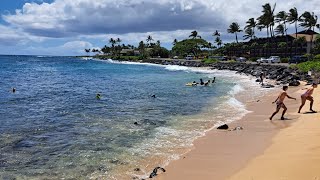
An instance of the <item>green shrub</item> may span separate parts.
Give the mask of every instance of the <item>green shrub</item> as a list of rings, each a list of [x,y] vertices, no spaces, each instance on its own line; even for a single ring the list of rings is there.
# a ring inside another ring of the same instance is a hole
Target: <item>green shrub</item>
[[[309,61],[301,63],[300,63],[295,66],[300,70],[300,71],[305,72],[311,71],[320,72],[320,62],[318,61]]]
[[[303,55],[303,56],[308,58],[308,60],[312,60],[313,59],[313,55],[311,54],[307,54],[309,53]]]
[[[226,61],[229,63],[236,63],[237,61],[233,59]]]
[[[288,63],[289,59],[290,58],[281,58],[281,63]]]
[[[218,62],[218,60],[216,59],[210,59],[206,58],[201,61],[206,64],[210,64]]]
[[[318,54],[314,56],[313,60],[316,61],[320,61],[320,54]]]
[[[290,64],[289,67],[291,69],[295,69],[293,70],[297,69],[297,65],[295,64]]]

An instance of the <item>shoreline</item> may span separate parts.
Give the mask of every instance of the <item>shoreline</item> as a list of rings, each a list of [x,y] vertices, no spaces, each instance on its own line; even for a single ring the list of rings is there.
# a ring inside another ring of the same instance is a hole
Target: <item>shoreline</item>
[[[238,126],[244,127],[244,131],[221,131],[213,129],[207,132],[204,136],[199,138],[194,141],[192,149],[182,156],[177,160],[170,161],[169,165],[165,166],[166,172],[160,174],[155,178],[160,180],[167,179],[212,179],[213,176],[216,179],[226,179],[231,178],[238,179],[238,174],[243,172],[246,167],[250,165],[252,161],[259,157],[269,148],[273,146],[273,140],[286,129],[293,124],[297,123],[300,115],[295,112],[299,105],[299,100],[300,94],[296,92],[302,87],[299,86],[295,87],[290,87],[288,92],[292,96],[297,97],[298,102],[291,102],[287,100],[286,104],[288,108],[287,116],[290,116],[289,120],[283,121],[277,119],[270,122],[268,118],[275,108],[271,103],[277,96],[278,92],[260,97],[259,102],[248,102],[240,98],[242,103],[246,104],[248,110],[254,112],[248,114],[241,119],[228,124],[231,129]],[[220,70],[230,70],[252,78],[257,77],[252,73],[246,73],[247,69],[252,70],[252,66],[241,63],[236,63],[236,65],[230,68],[225,64],[219,68],[210,68]],[[268,78],[268,80],[275,80],[275,84],[279,85],[282,81],[274,78]],[[309,77],[305,76],[305,80],[311,83]],[[293,80],[297,80],[297,76],[294,76]],[[263,171],[260,172],[263,180]],[[247,175],[244,179],[250,179]],[[171,64],[160,64],[163,65],[173,65]],[[151,63],[155,65],[160,63]],[[281,91],[280,87],[278,90]]]
[[[226,179],[237,172],[241,169],[246,166],[249,161],[263,153],[272,143],[272,139],[283,129],[290,126],[300,116],[293,114],[297,107],[297,104],[293,101],[285,101],[288,108],[287,117],[293,119],[293,121],[284,121],[278,120],[279,113],[271,123],[268,118],[274,110],[274,105],[270,104],[278,94],[271,93],[260,97],[258,102],[245,102],[247,109],[252,112],[247,114],[241,119],[228,124],[231,129],[238,126],[245,128],[240,131],[227,131],[214,129],[210,131],[203,137],[196,139],[192,150],[179,159],[171,162],[166,168],[167,172],[158,176],[157,179],[161,180],[174,179],[212,179],[213,176],[216,179]],[[296,92],[298,88],[296,87],[289,90],[289,94],[295,94],[292,96],[297,96]],[[240,101],[244,102],[245,99],[239,97]]]

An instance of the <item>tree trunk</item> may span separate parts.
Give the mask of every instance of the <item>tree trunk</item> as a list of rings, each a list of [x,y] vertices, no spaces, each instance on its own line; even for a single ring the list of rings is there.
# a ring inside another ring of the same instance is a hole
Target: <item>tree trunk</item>
[[[237,33],[235,33],[236,37],[236,42],[238,43]]]

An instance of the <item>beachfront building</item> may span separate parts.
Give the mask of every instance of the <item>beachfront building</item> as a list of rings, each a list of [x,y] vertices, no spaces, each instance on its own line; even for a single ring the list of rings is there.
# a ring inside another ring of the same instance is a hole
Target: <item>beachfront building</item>
[[[305,30],[307,31],[302,31],[295,34],[265,38],[258,38],[252,39],[248,42],[236,43],[232,43],[226,46],[226,55],[231,56],[259,57],[279,56],[282,57],[291,57],[295,55],[303,55],[311,52],[311,50],[315,45],[315,38],[319,34],[311,30]]]
[[[139,56],[140,54],[141,53],[137,50],[131,49],[123,49],[120,51],[120,55],[123,56]]]

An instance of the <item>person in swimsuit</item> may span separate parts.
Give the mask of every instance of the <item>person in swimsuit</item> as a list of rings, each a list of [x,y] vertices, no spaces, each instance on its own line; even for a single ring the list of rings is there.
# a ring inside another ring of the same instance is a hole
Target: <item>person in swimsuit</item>
[[[276,103],[277,107],[276,105],[276,110],[271,116],[269,119],[272,120],[273,117],[279,112],[280,108],[283,108],[284,109],[282,113],[281,120],[282,120],[286,119],[284,117],[285,112],[286,114],[287,108],[284,103],[285,96],[286,97],[290,98],[288,99],[292,99],[296,100],[296,98],[290,97],[287,93],[288,86],[283,86],[283,92],[280,93],[280,94],[274,102],[271,103]]]
[[[314,84],[313,82],[312,87],[308,88],[306,92],[301,95],[301,106],[299,108],[298,112],[299,114],[302,108],[305,104],[306,100],[309,100],[310,102],[310,111],[313,112],[317,112],[312,109],[313,103],[314,101],[312,96],[311,95],[313,94],[314,88],[317,88],[317,84],[315,82]]]

